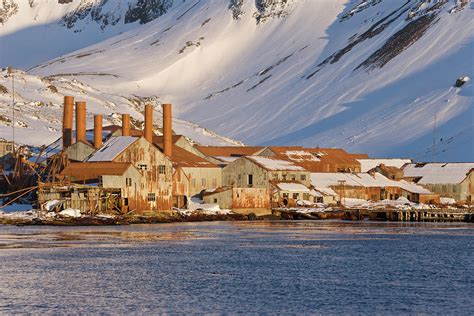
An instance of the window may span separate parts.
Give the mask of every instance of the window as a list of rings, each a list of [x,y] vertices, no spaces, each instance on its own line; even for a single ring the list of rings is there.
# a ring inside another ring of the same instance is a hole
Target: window
[[[307,201],[309,201],[309,194],[307,193],[303,193],[303,199]]]
[[[196,180],[197,179],[193,178],[191,180],[191,185],[192,187],[196,187]]]
[[[138,170],[142,170],[144,171],[148,170],[147,165],[145,164],[139,164],[138,166]]]
[[[249,174],[248,177],[248,186],[251,187],[253,186],[253,174]]]
[[[301,176],[300,174],[300,180],[302,181],[306,181],[306,175],[302,174]]]
[[[296,179],[296,175],[292,174],[290,176],[291,180],[295,181]]]
[[[215,188],[217,187],[217,178],[213,178],[212,181],[212,187]]]
[[[5,147],[6,151],[12,151],[13,149],[12,145],[6,145],[6,149]]]
[[[299,198],[299,194],[297,193],[293,193],[293,199],[296,200]]]
[[[214,199],[214,203],[218,203],[218,200],[216,199]]]
[[[128,187],[132,186],[132,179],[130,178],[126,178],[126,186]]]
[[[278,173],[274,173],[273,175],[272,173],[272,179],[274,180],[278,180]]]
[[[282,174],[282,178],[285,182],[287,179],[287,175],[286,174]]]
[[[124,205],[124,206],[128,206],[128,198],[124,198],[124,203],[123,201]]]
[[[151,202],[156,201],[156,197],[155,193],[148,193],[148,201]]]
[[[166,174],[166,169],[165,165],[159,165],[159,174]]]
[[[201,182],[202,187],[206,187],[206,180],[207,179],[203,178],[202,177]]]

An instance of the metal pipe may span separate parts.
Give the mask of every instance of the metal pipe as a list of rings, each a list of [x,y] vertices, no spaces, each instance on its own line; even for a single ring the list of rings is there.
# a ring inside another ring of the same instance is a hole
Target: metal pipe
[[[86,141],[86,102],[82,101],[78,101],[77,103],[76,101],[76,142],[82,141]]]
[[[152,143],[153,133],[153,106],[150,104],[146,104],[145,107],[145,122],[144,133],[145,139],[146,139],[151,143]]]
[[[72,133],[73,117],[74,97],[70,96],[64,96],[63,122],[62,135],[63,144],[63,148],[66,148],[72,145]]]
[[[170,104],[162,104],[163,114],[163,149],[164,153],[166,156],[171,157],[172,155],[172,105]]]
[[[130,136],[130,115],[128,114],[122,114],[122,136]]]
[[[102,123],[103,119],[102,115],[94,115],[94,146],[97,150],[98,149],[102,146]]]

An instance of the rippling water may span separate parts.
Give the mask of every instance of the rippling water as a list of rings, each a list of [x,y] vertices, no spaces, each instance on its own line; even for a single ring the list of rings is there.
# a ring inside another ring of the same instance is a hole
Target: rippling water
[[[396,223],[345,222],[233,222],[145,225],[109,227],[0,227],[0,313],[48,313],[52,314],[77,313],[149,314],[164,313],[245,313],[298,314],[309,313],[332,314],[398,314],[402,313],[473,314],[474,224],[424,223],[406,224]]]

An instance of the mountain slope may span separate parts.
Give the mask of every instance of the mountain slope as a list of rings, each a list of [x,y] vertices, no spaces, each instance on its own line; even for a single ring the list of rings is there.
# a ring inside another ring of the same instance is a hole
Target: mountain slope
[[[156,99],[143,97],[136,95],[126,97],[121,95],[111,94],[92,87],[74,79],[51,76],[52,77],[40,77],[17,70],[13,70],[13,76],[3,69],[0,73],[0,138],[13,139],[13,113],[11,105],[13,98],[13,86],[15,90],[15,138],[18,143],[36,146],[49,144],[61,136],[61,124],[64,94],[75,96],[77,100],[87,101],[87,127],[92,128],[94,123],[93,114],[103,114],[104,120],[104,125],[121,124],[121,113],[127,113],[131,115],[132,125],[139,129],[143,129],[143,111],[145,103],[155,103]],[[175,118],[173,118],[173,130],[177,133],[188,137],[197,143],[209,145],[241,145],[241,143],[218,135],[211,131],[189,122]],[[159,133],[162,126],[162,116],[160,107],[155,107],[155,132]]]
[[[196,122],[221,134],[253,144],[288,144],[334,146],[378,156],[408,156],[421,160],[474,160],[474,149],[472,144],[474,91],[472,83],[454,89],[453,84],[460,75],[474,76],[474,17],[472,5],[466,1],[407,1],[403,0],[327,1],[296,0],[292,1],[197,0],[170,7],[166,13],[154,20],[113,38],[35,67],[30,73],[71,77],[114,95],[142,95],[172,102],[180,118]]]

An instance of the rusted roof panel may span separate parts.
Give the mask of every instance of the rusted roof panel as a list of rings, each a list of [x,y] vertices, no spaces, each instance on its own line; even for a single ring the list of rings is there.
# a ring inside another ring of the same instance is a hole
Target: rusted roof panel
[[[254,155],[265,147],[260,147],[256,146],[252,147],[246,146],[196,146],[196,149],[203,153],[205,155],[209,157],[219,156],[220,157],[232,157],[247,156]]]
[[[189,168],[193,167],[194,168],[221,168],[216,165],[203,158],[200,157],[176,145],[173,145],[171,158],[174,167]],[[163,143],[158,144],[154,143],[154,145],[162,151],[163,149]]]
[[[69,164],[61,173],[62,176],[74,177],[77,180],[82,180],[95,179],[100,176],[107,175],[123,175],[128,168],[132,166],[130,163],[103,162],[102,162],[80,162]]]

